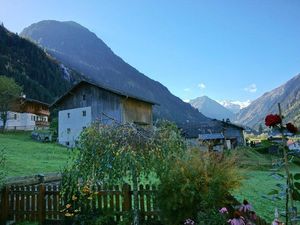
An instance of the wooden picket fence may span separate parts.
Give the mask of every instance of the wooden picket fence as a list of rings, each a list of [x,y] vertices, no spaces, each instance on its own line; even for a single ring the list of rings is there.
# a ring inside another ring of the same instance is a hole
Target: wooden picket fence
[[[12,186],[4,188],[1,195],[0,202],[0,224],[6,224],[7,221],[13,221],[16,223],[23,221],[34,221],[44,225],[47,222],[52,221],[52,223],[60,221],[64,218],[64,214],[60,211],[66,206],[60,195],[60,185],[49,185],[39,184],[41,185],[23,186]],[[122,220],[124,215],[129,213],[133,208],[133,193],[129,185],[126,184],[121,187],[119,186],[100,187],[95,188],[98,193],[94,201],[92,201],[93,207],[96,209],[108,210],[114,214],[115,221],[119,221]],[[156,187],[148,185],[140,185],[138,191],[140,215],[142,220],[157,219],[158,217],[158,212],[155,200]]]
[[[59,224],[63,219],[65,214],[60,211],[66,206],[60,195],[60,184],[38,184],[40,185],[10,186],[4,188],[0,196],[0,225],[5,225],[7,222],[12,221],[17,224],[23,221],[32,221],[37,222],[40,224]],[[121,187],[119,186],[108,186],[104,187],[100,186],[96,187],[97,196],[92,202],[94,209],[108,210],[113,213],[115,222],[121,221],[125,215],[132,211],[133,207],[133,194],[130,185],[126,184]],[[158,211],[157,204],[155,200],[155,194],[157,190],[155,186],[145,185],[146,186],[140,185],[138,191],[140,215],[142,220],[158,219]],[[270,224],[258,217],[255,225],[265,225]],[[231,196],[228,200],[235,205],[241,204]]]

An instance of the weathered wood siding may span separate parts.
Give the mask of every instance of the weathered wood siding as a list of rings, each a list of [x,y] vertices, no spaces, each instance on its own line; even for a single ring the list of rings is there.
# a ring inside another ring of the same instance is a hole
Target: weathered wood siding
[[[224,130],[224,135],[226,138],[227,139],[231,139],[229,138],[235,139],[237,140],[237,144],[240,145],[244,145],[244,138],[243,131],[242,129],[238,129],[234,127],[233,127],[229,126],[231,127],[226,127],[225,132]]]
[[[109,123],[112,121],[105,116],[104,117],[103,113],[112,118],[122,123],[122,110],[121,101],[122,97],[118,95],[100,88],[91,85],[85,84],[75,89],[62,100],[58,105],[58,110],[65,110],[69,109],[86,107],[91,106],[92,117],[92,121],[98,120],[104,123]]]
[[[22,113],[32,113],[32,114],[48,116],[50,115],[49,107],[46,106],[42,104],[40,104],[36,102],[30,102],[18,99],[18,100],[13,104],[12,111]]]
[[[152,105],[144,102],[129,98],[124,98],[122,102],[123,102],[123,120],[124,122],[135,123],[143,125],[152,125]]]

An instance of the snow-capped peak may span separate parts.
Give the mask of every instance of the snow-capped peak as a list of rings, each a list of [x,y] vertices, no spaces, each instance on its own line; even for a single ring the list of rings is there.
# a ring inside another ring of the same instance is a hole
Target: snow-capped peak
[[[250,105],[251,101],[249,100],[244,101],[232,100],[221,100],[217,102],[219,103],[225,107],[226,108],[235,113],[239,112],[242,109]]]

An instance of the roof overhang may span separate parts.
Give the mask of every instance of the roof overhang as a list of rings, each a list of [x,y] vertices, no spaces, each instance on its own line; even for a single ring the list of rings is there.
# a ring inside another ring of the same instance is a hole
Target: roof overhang
[[[119,90],[113,89],[104,85],[89,81],[83,80],[79,82],[72,87],[66,92],[61,96],[54,101],[50,106],[51,107],[53,107],[63,100],[67,95],[71,94],[73,90],[84,84],[86,84],[94,86],[98,88],[100,88],[115,94],[126,98],[129,98],[143,102],[153,105],[160,105],[159,103],[140,97],[130,94],[124,92]]]

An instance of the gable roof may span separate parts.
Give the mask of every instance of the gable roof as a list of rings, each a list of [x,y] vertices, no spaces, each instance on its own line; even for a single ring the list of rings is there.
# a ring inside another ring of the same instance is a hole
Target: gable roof
[[[218,121],[213,120],[209,120],[209,121],[197,123],[189,123],[179,124],[178,126],[181,130],[182,135],[187,138],[198,138],[200,133],[201,134],[216,133],[220,133],[224,130],[223,129],[221,125]]]
[[[229,122],[221,121],[216,119],[212,119],[212,120],[206,122],[198,123],[189,123],[179,124],[178,126],[181,130],[183,136],[187,138],[198,138],[200,133],[201,134],[207,134],[222,133],[226,127],[232,127],[240,130],[244,130],[244,128],[238,125]]]
[[[72,87],[65,93],[54,101],[51,105],[51,107],[52,107],[60,102],[69,94],[75,89],[84,84],[86,84],[97,87],[98,88],[103,89],[110,92],[123,97],[128,98],[134,99],[140,101],[153,105],[159,105],[159,104],[151,100],[150,100],[127,93],[120,90],[117,90],[98,83],[93,82],[84,80],[82,80],[76,84]]]
[[[19,99],[25,103],[27,102],[31,103],[35,103],[40,104],[44,106],[49,107],[50,105],[49,104],[38,100],[25,97],[22,97]]]
[[[225,127],[229,127],[230,126],[241,130],[245,130],[245,128],[239,125],[232,123],[233,122],[220,121]]]

